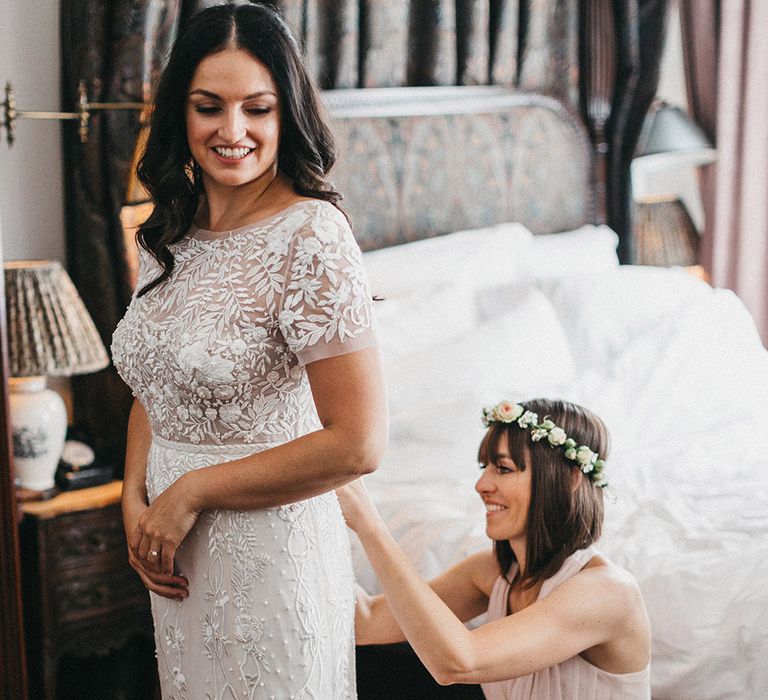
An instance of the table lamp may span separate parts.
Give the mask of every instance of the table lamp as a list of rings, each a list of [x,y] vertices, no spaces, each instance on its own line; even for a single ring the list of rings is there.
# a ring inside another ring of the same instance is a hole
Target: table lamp
[[[635,202],[633,230],[634,240],[634,255],[636,264],[659,266],[695,266],[698,262],[699,234],[683,201],[673,195],[660,195],[655,197],[647,197]]]
[[[698,232],[680,195],[678,171],[676,175],[677,187],[670,181],[669,173],[708,164],[716,161],[716,151],[703,131],[683,109],[657,99],[652,105],[644,122],[632,165],[632,184],[634,204],[633,219],[634,254],[633,262],[637,264],[666,266],[675,265],[687,266],[696,264],[698,257]]]
[[[67,415],[63,400],[57,393],[46,388],[46,376],[69,376],[97,371],[107,366],[110,360],[93,322],[68,275],[59,262],[41,260],[7,261],[4,266],[8,329],[9,373],[9,405],[14,458],[17,482],[23,488],[43,492],[54,488],[54,476],[63,449],[67,425]]]
[[[665,169],[671,166],[676,167],[683,163],[694,165],[706,165],[716,160],[716,151],[701,127],[681,108],[661,100],[654,100],[644,121],[638,141],[634,157],[636,165],[641,158],[643,169]]]

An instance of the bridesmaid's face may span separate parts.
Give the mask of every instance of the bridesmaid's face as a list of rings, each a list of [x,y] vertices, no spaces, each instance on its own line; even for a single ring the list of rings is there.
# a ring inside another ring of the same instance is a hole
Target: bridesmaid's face
[[[204,184],[208,190],[213,186],[237,187],[262,179],[269,180],[276,172],[280,132],[280,108],[278,91],[271,73],[263,63],[244,50],[229,48],[208,56],[199,63],[191,81],[187,99],[186,116],[187,137],[191,154],[202,170]]]
[[[508,540],[512,543],[525,542],[531,496],[531,468],[521,469],[511,457],[506,432],[500,436],[495,462],[485,465],[475,487],[486,507],[486,533],[491,540]]]

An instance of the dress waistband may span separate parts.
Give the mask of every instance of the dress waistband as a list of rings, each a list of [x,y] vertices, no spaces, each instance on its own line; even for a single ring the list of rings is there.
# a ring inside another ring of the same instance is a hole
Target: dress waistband
[[[273,447],[282,444],[291,438],[277,437],[255,441],[250,443],[224,444],[218,444],[197,443],[174,441],[166,439],[156,435],[152,435],[152,443],[161,447],[189,453],[228,454],[245,454],[258,452],[269,447]]]

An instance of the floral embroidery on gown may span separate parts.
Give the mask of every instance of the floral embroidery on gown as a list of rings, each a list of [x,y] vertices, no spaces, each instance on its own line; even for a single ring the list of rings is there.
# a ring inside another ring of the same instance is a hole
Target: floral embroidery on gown
[[[343,215],[328,202],[304,200],[261,222],[222,234],[192,228],[188,237],[170,247],[176,260],[171,278],[142,297],[134,297],[112,340],[113,362],[147,412],[153,435],[147,463],[147,489],[150,502],[186,471],[236,459],[288,441],[320,428],[304,365],[313,361],[373,346],[371,298],[358,247]],[[204,512],[177,552],[177,570],[190,579],[189,598],[176,602],[150,593],[163,699],[193,700],[314,698],[321,700],[355,698],[353,580],[348,535],[334,492],[285,506],[244,512],[216,510]],[[157,276],[160,267],[142,250],[138,289]]]

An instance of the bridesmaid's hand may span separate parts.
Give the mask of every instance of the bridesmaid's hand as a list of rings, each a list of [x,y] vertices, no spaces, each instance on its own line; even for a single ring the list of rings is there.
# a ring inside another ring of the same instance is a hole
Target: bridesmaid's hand
[[[156,570],[145,568],[144,563],[129,544],[128,551],[128,558],[130,566],[136,571],[145,587],[160,596],[181,601],[188,596],[188,580],[182,576],[176,575],[167,575]],[[124,503],[123,510],[123,516],[126,532],[134,532],[137,526],[137,521],[148,508],[146,503],[138,502],[131,505]]]
[[[364,485],[362,478],[358,478],[335,490],[347,525],[358,534],[367,526],[372,526],[382,523],[381,518]]]
[[[181,477],[153,501],[141,514],[129,539],[129,546],[145,571],[149,571],[168,576],[173,576],[175,553],[181,543],[196,522],[200,512],[194,508],[188,491],[183,488]]]

